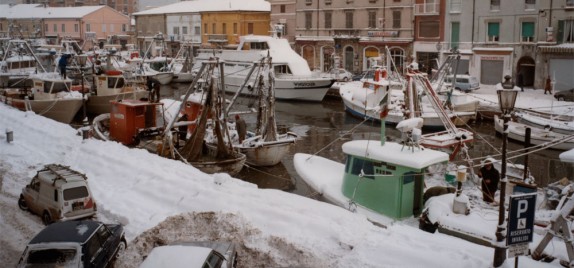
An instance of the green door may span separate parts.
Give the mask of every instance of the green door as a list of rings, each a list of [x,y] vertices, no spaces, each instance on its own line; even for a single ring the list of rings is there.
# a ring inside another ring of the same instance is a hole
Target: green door
[[[458,22],[452,22],[451,27],[451,49],[456,49],[459,47],[460,35],[460,23]]]

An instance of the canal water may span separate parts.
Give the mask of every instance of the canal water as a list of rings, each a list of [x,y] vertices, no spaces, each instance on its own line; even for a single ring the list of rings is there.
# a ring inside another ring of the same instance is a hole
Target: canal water
[[[293,165],[293,154],[298,153],[314,154],[343,163],[344,157],[341,150],[341,146],[344,142],[355,139],[365,139],[380,140],[380,124],[362,120],[354,117],[345,112],[342,100],[333,98],[327,98],[320,103],[276,101],[276,119],[280,133],[288,131],[297,133],[300,138],[284,158],[281,164],[271,167],[245,167],[237,177],[256,184],[261,188],[272,188],[287,191],[306,196],[310,196],[314,193],[298,176]],[[531,172],[540,187],[563,178],[572,178],[574,172],[573,168],[560,162],[558,156],[563,151],[551,150],[543,150],[529,154],[528,160]],[[475,132],[475,142],[470,145],[469,154],[472,159],[498,154],[502,144],[501,136],[496,134],[493,121],[475,121],[468,126]],[[181,95],[185,94],[188,84],[172,84],[163,86],[161,92],[162,98],[167,98],[179,100]],[[239,97],[233,110],[245,111],[254,103],[254,99]],[[386,125],[387,140],[398,141],[401,133],[391,125]],[[256,114],[242,116],[247,124],[247,129],[254,129]],[[509,140],[508,151],[523,149],[524,145]],[[518,164],[524,164],[524,156],[510,161]]]

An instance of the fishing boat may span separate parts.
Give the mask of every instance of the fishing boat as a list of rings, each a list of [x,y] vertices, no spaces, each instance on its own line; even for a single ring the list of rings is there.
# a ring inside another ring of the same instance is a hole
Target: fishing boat
[[[518,122],[535,127],[540,128],[547,129],[557,133],[565,134],[570,135],[574,134],[574,117],[566,115],[557,115],[532,111],[521,110],[514,113],[514,115],[518,120]]]
[[[148,97],[148,91],[140,85],[127,83],[122,71],[116,70],[108,70],[99,75],[95,75],[94,79],[95,85],[95,91],[90,94],[87,101],[86,106],[88,113],[96,115],[111,112],[111,101],[118,101],[128,99],[132,99],[137,100]]]
[[[83,104],[82,94],[75,91],[71,91],[72,85],[72,80],[63,78],[57,73],[40,73],[36,74],[32,74],[28,77],[33,81],[33,86],[29,89],[5,88],[0,93],[0,101],[24,111],[32,111],[38,114],[66,124],[70,123]]]
[[[236,50],[201,50],[195,60],[196,62],[194,68],[197,69],[202,62],[209,61],[211,58],[216,57],[225,62],[225,91],[234,93],[238,91],[243,82],[250,74],[254,62],[259,62],[263,57],[270,56],[273,60],[273,67],[275,74],[275,99],[286,100],[317,101],[322,100],[335,80],[329,77],[323,77],[319,74],[311,71],[305,59],[303,58],[292,49],[287,39],[279,38],[276,36],[267,36],[249,35],[240,37],[240,44]],[[256,96],[256,93],[252,90],[242,92],[242,94]],[[253,81],[248,85],[248,89],[252,89]]]
[[[512,121],[508,121],[508,138],[516,141],[525,142],[526,128],[530,128],[531,132],[530,143],[534,145],[538,145],[542,147],[559,150],[569,150],[574,148],[574,134],[567,134],[559,133],[546,129],[535,128],[528,125]],[[504,123],[502,119],[495,115],[494,118],[496,132],[502,133],[504,128]]]
[[[247,163],[254,166],[272,166],[281,162],[281,161],[295,143],[299,135],[292,132],[280,134],[278,132],[275,118],[275,99],[274,95],[275,91],[275,79],[270,56],[262,59],[258,69],[255,73],[259,75],[255,79],[255,92],[258,92],[257,117],[257,121],[256,130],[251,137],[233,144],[234,147],[247,156]]]
[[[190,83],[193,79],[194,73],[192,72],[193,66],[192,56],[193,54],[193,44],[190,42],[183,42],[180,49],[174,58],[171,59],[171,63],[169,65],[169,70],[173,71],[174,75],[172,82],[179,83]]]
[[[3,87],[19,87],[17,88],[31,87],[32,81],[28,78],[30,74],[41,72],[46,72],[39,59],[33,51],[28,42],[18,39],[12,39],[7,41],[0,63],[0,86]]]
[[[404,134],[402,143],[387,142],[385,136],[385,119],[390,102],[388,87],[380,87],[379,95],[383,101],[380,108],[381,130],[380,140],[356,140],[347,142],[341,147],[347,159],[345,163],[339,163],[319,156],[299,153],[294,156],[294,165],[298,174],[311,188],[330,202],[355,212],[365,215],[370,220],[378,224],[386,226],[397,220],[417,215],[423,210],[423,194],[425,174],[432,174],[431,170],[438,170],[435,165],[445,165],[449,158],[448,154],[418,146],[417,141],[420,136],[420,131],[411,122],[420,123],[420,118],[409,119],[409,121],[399,125]]]

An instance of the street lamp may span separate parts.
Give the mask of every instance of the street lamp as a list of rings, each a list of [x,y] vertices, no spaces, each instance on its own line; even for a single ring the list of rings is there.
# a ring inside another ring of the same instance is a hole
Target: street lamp
[[[510,115],[514,107],[518,91],[513,90],[514,86],[511,82],[509,83],[502,83],[504,90],[497,90],[500,109],[502,113],[504,125],[503,132],[502,156],[501,163],[501,190],[499,204],[499,216],[496,234],[497,243],[495,245],[494,259],[493,263],[494,267],[501,267],[506,258],[506,254],[505,235],[506,231],[505,214],[505,193],[507,180],[506,176],[507,158],[506,154],[507,150],[508,124],[510,117]],[[509,82],[510,78],[505,77],[506,81],[504,82]]]
[[[83,113],[83,125],[84,129],[82,131],[82,135],[83,139],[87,139],[88,137],[88,133],[87,129],[88,123],[86,107],[85,91],[84,86],[84,67],[86,63],[87,59],[87,55],[85,54],[81,54],[76,56],[77,61],[80,66],[81,78],[81,85]]]

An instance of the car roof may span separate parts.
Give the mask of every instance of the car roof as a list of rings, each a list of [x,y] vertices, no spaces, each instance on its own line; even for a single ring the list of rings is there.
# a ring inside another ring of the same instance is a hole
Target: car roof
[[[81,221],[68,221],[52,223],[46,227],[31,240],[28,244],[34,244],[52,242],[72,242],[83,243],[87,241],[92,235],[98,227],[102,225],[103,223],[97,221],[87,220]]]
[[[212,250],[211,248],[202,247],[186,245],[169,245],[165,246],[160,246],[154,248],[139,267],[140,268],[171,267],[169,268],[192,267],[202,267],[207,258]]]

